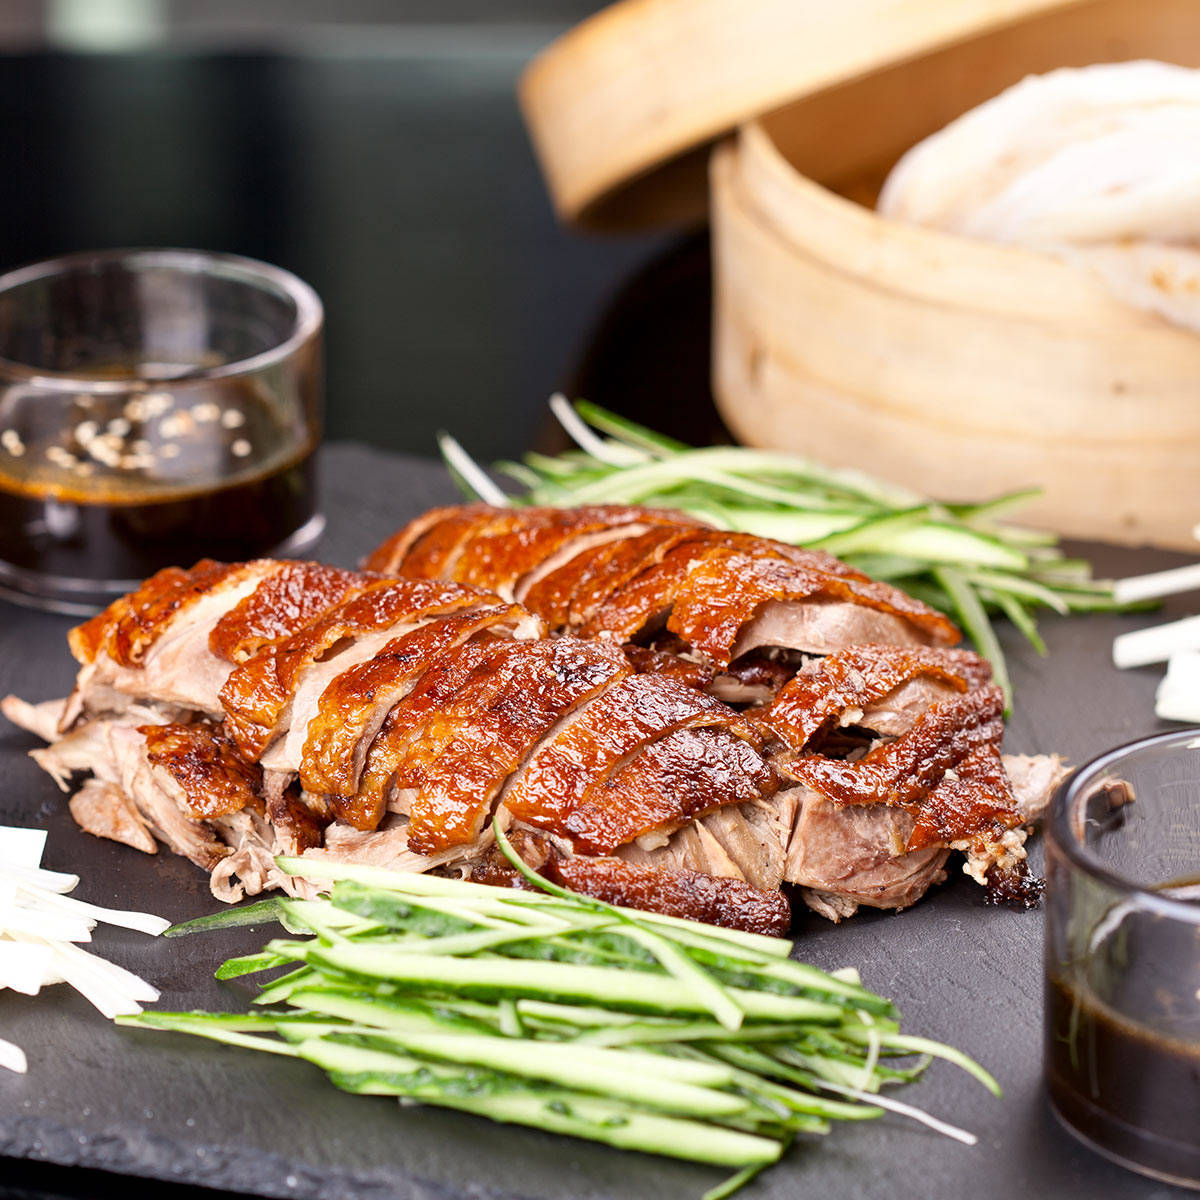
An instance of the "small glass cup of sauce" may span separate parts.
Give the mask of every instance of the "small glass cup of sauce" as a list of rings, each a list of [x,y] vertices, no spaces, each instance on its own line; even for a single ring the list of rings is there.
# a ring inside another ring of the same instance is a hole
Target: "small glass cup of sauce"
[[[41,607],[78,614],[96,609],[165,565],[189,565],[203,556],[232,561],[268,554],[301,554],[318,538],[323,524],[316,512],[313,455],[320,436],[323,312],[313,289],[283,270],[244,257],[179,250],[117,250],[66,256],[0,275],[0,591]]]
[[[1200,728],[1157,735],[1108,752],[1080,769],[1055,797],[1047,833],[1045,1073],[1052,1107],[1070,1132],[1113,1161],[1160,1180],[1200,1189]]]

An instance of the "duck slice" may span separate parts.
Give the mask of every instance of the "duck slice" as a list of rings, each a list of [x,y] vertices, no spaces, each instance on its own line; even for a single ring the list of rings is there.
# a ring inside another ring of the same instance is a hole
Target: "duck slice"
[[[486,704],[468,712],[442,712],[423,733],[410,758],[426,760],[415,772],[410,764],[405,783],[419,788],[410,810],[409,845],[418,852],[426,854],[475,840],[501,788],[533,749],[563,717],[632,671],[618,648],[563,638],[549,641],[510,645],[511,652],[494,660],[483,676],[491,694]]]
[[[219,692],[230,672],[230,664],[209,649],[209,636],[218,621],[285,565],[267,559],[231,565],[205,560],[187,572],[173,567],[157,573],[138,589],[68,635],[73,653],[84,664],[63,717],[65,729],[83,713],[124,708],[123,696],[152,697],[159,701],[220,715]]]
[[[372,656],[393,637],[437,615],[482,605],[488,597],[474,589],[422,580],[381,580],[369,584],[363,591],[342,602],[282,642],[270,645],[231,671],[220,695],[230,733],[246,757],[257,760],[284,731],[296,734],[286,752],[292,770],[298,765],[306,725],[326,684],[343,671]],[[299,721],[301,706],[307,710]]]
[[[305,561],[288,561],[218,620],[209,635],[208,644],[211,651],[231,663],[243,663],[261,650],[294,634],[310,622],[375,581],[373,576]]]
[[[580,802],[553,819],[530,820],[531,824],[567,839],[578,853],[607,854],[630,841],[662,828],[669,830],[725,805],[742,803],[771,795],[780,786],[777,774],[750,743],[721,728],[682,728],[645,747],[627,765],[589,790]]]
[[[301,783],[308,792],[349,795],[356,791],[368,749],[392,707],[409,692],[419,677],[444,653],[481,633],[518,639],[538,637],[543,628],[540,621],[518,606],[500,604],[452,614],[414,629],[386,643],[374,657],[351,667],[335,677],[320,695],[316,713],[308,724],[299,767]]]
[[[991,676],[990,664],[979,656],[965,650],[936,647],[900,647],[865,644],[848,647],[806,664],[780,690],[770,706],[753,714],[761,727],[793,751],[801,751],[829,725],[855,723],[880,733],[893,734],[906,731],[928,704],[988,683]],[[934,681],[945,686],[900,690],[917,680]]]
[[[604,692],[536,750],[503,796],[503,805],[516,819],[547,829],[559,828],[570,812],[583,803],[587,795],[649,743],[685,727],[729,727],[756,746],[761,743],[753,724],[708,696],[659,673],[626,677]]]

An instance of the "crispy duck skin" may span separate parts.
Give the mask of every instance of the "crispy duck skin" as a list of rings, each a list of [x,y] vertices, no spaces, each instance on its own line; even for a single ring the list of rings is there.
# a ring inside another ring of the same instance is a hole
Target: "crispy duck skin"
[[[573,510],[542,508],[509,510],[474,505],[440,510],[421,519],[418,529],[403,529],[366,559],[368,570],[470,582],[511,596],[546,618],[551,629],[630,641],[661,624],[718,667],[725,667],[739,654],[739,638],[767,602],[852,605],[871,612],[888,642],[947,645],[957,641],[958,632],[947,618],[892,587],[875,582],[828,555],[748,535],[718,531],[669,511],[596,507]],[[609,537],[597,542],[598,523],[607,519]]]
[[[300,762],[300,779],[306,791],[344,796],[356,792],[369,745],[391,709],[404,697],[433,661],[486,630],[509,630],[527,616],[519,606],[499,604],[451,614],[442,620],[422,625],[386,643],[376,656],[340,673],[321,694],[316,714],[309,724]]]
[[[140,726],[137,731],[145,737],[147,761],[167,772],[179,788],[188,814],[198,819],[226,816],[259,803],[262,789],[262,771],[260,767],[243,759],[217,723],[203,721]]]
[[[783,770],[791,777],[840,806],[885,803],[909,811],[917,821],[904,849],[908,851],[974,838],[992,830],[1012,828],[1022,823],[998,753],[1002,731],[1003,695],[997,687],[985,686],[928,708],[906,735],[875,747],[857,761],[836,760],[817,755],[801,755],[783,763]]]
[[[782,687],[770,705],[754,714],[761,727],[794,751],[804,751],[827,724],[853,712],[865,717],[864,710],[913,680],[923,677],[934,679],[961,693],[987,684],[991,677],[990,663],[970,651],[937,647],[904,647],[855,645],[808,663]]]
[[[218,620],[209,636],[209,648],[220,657],[235,664],[244,662],[263,649],[285,639],[335,605],[364,589],[373,578],[361,573],[310,562],[288,562]]]
[[[415,851],[426,853],[475,840],[500,788],[559,720],[631,671],[618,649],[566,639],[534,643],[512,643],[504,648],[514,652],[496,657],[485,670],[490,701],[450,724],[449,737],[433,739],[438,751],[417,779],[408,781],[419,789],[411,807],[409,844]],[[728,802],[729,796],[717,796],[713,804]]]
[[[385,633],[432,612],[448,613],[473,606],[485,596],[473,589],[424,581],[378,579],[304,626],[282,642],[272,644],[233,670],[220,694],[232,736],[247,757],[258,758],[279,733],[279,721],[293,698],[302,674],[338,643],[365,635]]]
[[[653,830],[684,824],[727,803],[745,803],[772,795],[779,785],[778,776],[751,745],[724,729],[682,728],[651,744],[639,755],[600,784],[589,789],[579,804],[565,812],[559,822],[541,826],[566,835],[580,852],[605,855]]]
[[[687,870],[661,871],[609,857],[588,858],[580,856],[571,858],[562,857],[547,865],[548,877],[566,887],[609,903],[774,936],[785,934],[792,920],[791,908],[783,893],[760,890],[745,882]]]
[[[628,763],[633,754],[650,739],[664,736],[685,728],[725,728],[758,748],[762,742],[753,723],[702,693],[669,685],[657,674],[630,676],[609,689],[553,740],[539,747],[505,797],[505,807],[518,819],[540,828],[554,829],[598,791],[612,773]]]
[[[166,627],[187,607],[196,603],[216,586],[239,577],[255,564],[226,564],[203,559],[189,571],[176,568],[167,568],[155,574],[133,592],[119,599],[95,617],[72,630],[68,636],[69,644],[78,662],[89,663],[103,653],[120,665],[130,667],[138,665]]]

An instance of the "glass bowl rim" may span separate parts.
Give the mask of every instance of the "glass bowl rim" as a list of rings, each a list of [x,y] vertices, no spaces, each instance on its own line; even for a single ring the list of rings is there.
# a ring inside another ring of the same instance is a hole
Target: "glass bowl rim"
[[[84,372],[56,372],[0,355],[0,373],[52,391],[84,391],[102,394],[119,394],[132,390],[187,387],[213,380],[249,374],[282,362],[322,331],[324,319],[323,306],[314,288],[288,270],[250,257],[230,253],[179,248],[131,247],[69,253],[33,262],[0,274],[0,293],[57,274],[96,264],[146,263],[196,275],[215,272],[284,296],[296,308],[291,330],[283,340],[262,352],[214,367],[199,368],[171,378],[118,380],[90,377]]]
[[[1093,855],[1075,835],[1070,820],[1072,805],[1082,780],[1100,777],[1105,767],[1134,752],[1190,740],[1200,751],[1200,726],[1190,726],[1137,738],[1106,750],[1080,765],[1060,785],[1052,798],[1046,828],[1047,837],[1073,866],[1115,891],[1124,893],[1144,907],[1176,920],[1200,926],[1200,903],[1173,899],[1114,872]]]

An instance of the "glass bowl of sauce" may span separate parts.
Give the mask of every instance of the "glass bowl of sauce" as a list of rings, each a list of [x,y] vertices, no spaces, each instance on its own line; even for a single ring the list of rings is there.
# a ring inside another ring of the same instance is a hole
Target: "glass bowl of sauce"
[[[1159,734],[1109,752],[1078,770],[1055,798],[1047,831],[1045,1071],[1051,1106],[1070,1132],[1109,1158],[1144,1175],[1200,1189],[1200,728]]]
[[[0,588],[12,598],[59,611],[82,613],[102,606],[160,568],[208,557],[231,561],[271,554],[301,555],[318,537],[313,455],[320,437],[323,312],[314,290],[286,271],[242,257],[181,250],[117,250],[66,256],[0,275]]]

